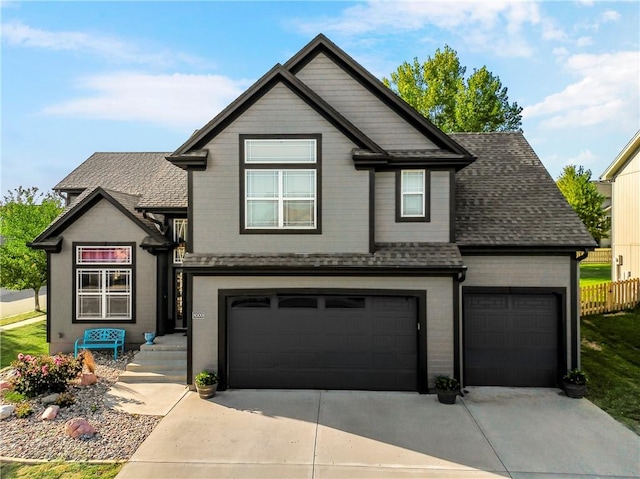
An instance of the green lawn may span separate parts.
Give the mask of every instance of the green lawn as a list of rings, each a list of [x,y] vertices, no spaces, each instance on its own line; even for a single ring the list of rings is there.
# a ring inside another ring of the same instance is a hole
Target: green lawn
[[[0,335],[0,368],[4,368],[16,359],[19,353],[35,355],[48,353],[48,346],[46,342],[46,320],[36,323],[1,332]]]
[[[582,355],[582,367],[589,376],[589,381],[587,398],[640,435],[640,362],[640,306],[633,311],[614,315],[598,315],[586,316],[581,319]]]
[[[580,264],[580,286],[584,286],[612,281],[611,280],[611,264]]]
[[[4,326],[25,320],[45,315],[47,312],[35,311],[31,311],[29,312],[20,314],[6,317],[0,319],[0,326]]]
[[[25,464],[9,462],[0,463],[0,476],[4,479],[111,479],[115,477],[123,466],[123,463],[107,464],[91,464],[79,462],[54,462],[43,464]]]

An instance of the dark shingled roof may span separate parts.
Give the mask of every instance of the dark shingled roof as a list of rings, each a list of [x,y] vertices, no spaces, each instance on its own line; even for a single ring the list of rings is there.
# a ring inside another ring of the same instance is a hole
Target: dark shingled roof
[[[89,204],[98,199],[111,197],[111,201],[115,201],[140,224],[149,235],[149,241],[154,244],[168,244],[171,242],[163,236],[157,229],[155,223],[144,217],[142,213],[135,209],[140,200],[140,196],[102,188],[95,186],[86,189],[67,207],[52,222],[33,242],[33,244],[45,244],[50,238],[52,234],[59,234],[59,229],[66,229],[69,223],[75,221],[74,216]]]
[[[529,144],[521,133],[458,133],[449,135],[477,158],[477,161],[456,173],[456,243],[461,246],[507,246],[589,248],[597,245],[584,225],[569,205]]]
[[[204,267],[220,269],[251,268],[276,268],[280,267],[297,268],[384,268],[413,269],[461,269],[463,264],[460,252],[455,245],[444,243],[381,243],[376,245],[375,253],[281,254],[276,253],[270,254],[265,253],[247,254],[198,254],[188,253],[185,258],[183,266],[188,267]]]
[[[55,190],[76,190],[101,186],[102,188],[140,196],[139,208],[187,208],[187,173],[169,162],[164,158],[171,153],[161,152],[110,153],[96,152],[54,187]]]

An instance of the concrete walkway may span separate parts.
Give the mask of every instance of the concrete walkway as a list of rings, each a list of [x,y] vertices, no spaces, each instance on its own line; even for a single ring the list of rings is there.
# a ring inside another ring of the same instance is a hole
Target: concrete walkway
[[[575,400],[554,389],[471,388],[469,394],[452,406],[440,405],[434,395],[423,396],[412,393],[343,391],[299,391],[235,390],[222,392],[210,400],[202,400],[193,392],[187,393],[160,423],[118,475],[117,479],[210,478],[471,478],[475,479],[505,477],[522,479],[553,478],[640,477],[640,438],[585,399]]]
[[[37,317],[28,319],[7,325],[0,327],[0,331],[4,331],[14,329],[31,324],[40,322],[46,320],[46,315],[42,315]]]

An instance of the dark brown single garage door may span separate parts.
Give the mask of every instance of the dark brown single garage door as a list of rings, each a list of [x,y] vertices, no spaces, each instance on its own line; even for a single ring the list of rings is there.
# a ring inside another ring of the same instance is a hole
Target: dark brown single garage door
[[[310,296],[271,295],[227,298],[228,324],[228,386],[234,388],[330,389],[417,391],[417,299],[405,297],[308,295]]]
[[[560,327],[559,306],[559,296],[554,294],[482,293],[468,293],[464,292],[464,363],[465,385],[539,387],[553,387],[557,385],[559,354],[559,331]]]

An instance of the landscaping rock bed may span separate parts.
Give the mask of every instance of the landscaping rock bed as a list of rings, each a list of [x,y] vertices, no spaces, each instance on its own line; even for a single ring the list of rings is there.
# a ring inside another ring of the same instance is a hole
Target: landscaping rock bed
[[[160,421],[161,416],[131,415],[111,409],[106,405],[106,394],[133,356],[133,352],[127,353],[114,362],[112,354],[94,352],[98,380],[96,384],[84,387],[72,385],[67,389],[75,398],[75,404],[61,408],[54,420],[42,420],[41,416],[47,407],[41,400],[42,396],[29,400],[33,413],[25,419],[18,418],[15,414],[0,423],[0,456],[27,459],[62,460],[127,460],[132,455]],[[97,433],[89,439],[74,439],[65,434],[65,424],[68,420],[78,417],[86,418],[95,428]],[[0,380],[8,377],[11,372],[5,371],[0,374]],[[10,404],[1,397],[0,404]]]

